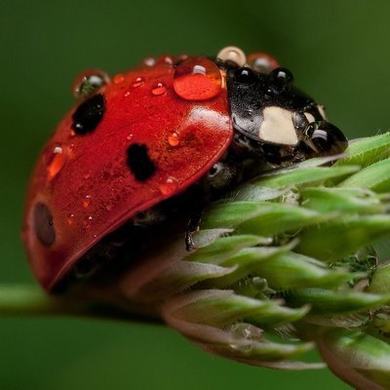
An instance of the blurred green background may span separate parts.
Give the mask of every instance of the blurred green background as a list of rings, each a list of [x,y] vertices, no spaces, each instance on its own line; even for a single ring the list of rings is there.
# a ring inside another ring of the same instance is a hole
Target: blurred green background
[[[72,103],[70,86],[75,74],[88,67],[100,67],[111,73],[133,66],[145,56],[163,53],[194,53],[215,55],[220,48],[233,43],[247,50],[265,50],[273,53],[294,72],[298,84],[326,105],[329,117],[351,137],[369,135],[389,128],[390,1],[384,0],[361,1],[357,0],[267,0],[228,2],[166,0],[161,2],[120,0],[102,1],[0,0],[0,83],[1,143],[0,164],[1,190],[0,251],[2,258],[0,265],[1,281],[33,283],[19,239],[19,231],[26,180],[39,149],[60,117]],[[0,390],[85,389],[250,389],[343,389],[348,388],[326,371],[293,373],[247,367],[205,354],[171,331],[162,327],[70,319],[20,319],[0,319]]]

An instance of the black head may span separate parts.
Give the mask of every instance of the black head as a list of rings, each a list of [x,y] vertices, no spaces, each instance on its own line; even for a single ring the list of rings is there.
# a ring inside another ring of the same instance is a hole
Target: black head
[[[229,57],[225,48],[218,56],[217,60],[226,72],[228,94],[233,125],[237,134],[236,139],[247,141],[252,147],[258,145],[260,150],[279,150],[287,158],[302,159],[313,156],[323,156],[342,153],[347,148],[347,139],[337,127],[327,122],[322,106],[318,105],[312,98],[295,87],[293,74],[287,69],[280,67],[276,61],[268,55],[259,53],[257,57],[247,62],[245,56],[242,52],[235,52],[234,60]]]

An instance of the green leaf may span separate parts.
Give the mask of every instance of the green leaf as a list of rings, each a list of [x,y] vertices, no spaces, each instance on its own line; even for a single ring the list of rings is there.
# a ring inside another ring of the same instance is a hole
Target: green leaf
[[[321,224],[312,228],[303,230],[299,237],[300,242],[297,248],[299,252],[318,259],[330,261],[340,259],[347,255],[352,254],[360,248],[369,244],[380,237],[390,233],[390,218],[385,215],[374,215],[370,216],[354,216],[340,217],[326,223]]]
[[[353,332],[339,329],[330,331],[324,334],[318,344],[322,356],[327,363],[337,375],[346,381],[361,389],[390,389],[390,345],[387,343],[360,331]]]
[[[336,162],[335,166],[354,165],[358,165],[365,167],[383,159],[390,157],[390,132],[379,135],[360,139],[351,142],[346,152],[346,157]]]
[[[373,293],[386,294],[390,293],[390,264],[384,264],[386,265],[381,265],[377,268],[373,274],[370,285],[367,289],[369,292]]]
[[[242,249],[248,247],[256,246],[262,244],[268,244],[272,243],[269,239],[254,235],[235,235],[231,236],[220,238],[211,244],[205,247],[199,249],[185,257],[185,261],[192,261],[207,262],[215,264],[221,264],[225,258],[226,259],[230,257]]]
[[[268,284],[272,289],[279,290],[288,290],[305,287],[335,287],[352,279],[354,274],[340,270],[331,270],[322,263],[314,259],[297,253],[287,252],[275,258],[264,260],[257,265],[255,270],[256,274],[267,280]]]
[[[373,192],[364,188],[337,188],[315,187],[308,188],[304,188],[301,192],[302,198],[301,200],[304,207],[325,213],[336,212],[365,214],[380,213],[385,211],[385,207],[381,202],[377,195]]]
[[[324,314],[349,313],[364,310],[386,304],[390,303],[390,295],[381,295],[364,293],[345,290],[341,291],[337,291],[315,288],[309,288],[305,289],[293,290],[285,295],[288,302],[294,306],[301,306],[305,304],[311,305],[312,309],[310,313],[317,314],[323,313]]]
[[[305,185],[311,185],[323,183],[327,180],[336,178],[340,179],[353,173],[357,172],[360,168],[359,166],[351,166],[333,167],[315,167],[293,168],[280,171],[276,171],[260,179],[256,184],[270,188],[299,187]]]
[[[369,166],[357,173],[351,176],[339,184],[339,186],[344,187],[349,187],[356,188],[358,187],[367,188],[380,193],[389,192],[390,190],[390,158],[383,160],[379,161],[374,164]]]

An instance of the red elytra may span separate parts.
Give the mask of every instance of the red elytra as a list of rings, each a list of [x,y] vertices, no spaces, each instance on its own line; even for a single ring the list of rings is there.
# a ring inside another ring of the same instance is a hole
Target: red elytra
[[[107,234],[113,231],[137,213],[183,191],[205,174],[227,149],[234,134],[229,115],[227,93],[223,82],[216,87],[214,72],[212,82],[203,78],[199,84],[210,95],[198,100],[193,94],[189,100],[179,96],[174,89],[174,66],[168,61],[157,61],[156,65],[142,67],[119,75],[99,91],[105,98],[105,114],[95,130],[85,135],[77,135],[71,130],[73,109],[62,120],[41,155],[34,170],[28,191],[23,228],[23,237],[33,271],[43,287],[49,291],[58,283],[81,256]],[[149,156],[156,166],[156,172],[146,181],[137,181],[126,163],[126,151],[131,144],[147,145]],[[37,219],[46,221],[46,231],[36,231]],[[203,66],[216,66],[205,58]],[[186,93],[190,92],[186,83]]]

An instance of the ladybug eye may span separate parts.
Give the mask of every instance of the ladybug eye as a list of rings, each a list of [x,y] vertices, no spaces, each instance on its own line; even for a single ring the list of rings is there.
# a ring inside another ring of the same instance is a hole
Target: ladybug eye
[[[225,62],[232,62],[236,64],[241,67],[245,65],[246,63],[246,56],[245,54],[240,48],[232,46],[229,46],[224,48],[218,53],[217,58]]]
[[[342,153],[347,147],[348,143],[347,139],[341,131],[341,130],[332,124],[326,121],[319,121],[317,122],[313,122],[308,125],[305,131],[306,143],[319,155],[332,155]]]
[[[239,82],[243,84],[250,84],[256,81],[256,76],[252,70],[250,68],[244,67],[245,68],[240,68],[235,71],[235,79]]]
[[[269,83],[270,87],[273,92],[278,94],[284,92],[289,89],[294,80],[294,78],[292,74],[288,69],[284,68],[276,68],[270,73],[269,78]]]
[[[72,87],[73,95],[77,98],[86,98],[91,96],[97,92],[101,88],[105,85],[109,83],[110,80],[108,75],[104,72],[99,70],[88,70],[79,75],[74,82]]]
[[[257,52],[259,53],[253,53],[248,56],[248,63],[251,68],[255,71],[261,73],[269,73],[273,70],[280,67],[280,66],[277,60],[269,54],[261,52]]]
[[[79,135],[84,135],[95,130],[98,125],[103,117],[105,110],[105,103],[103,95],[98,94],[91,97],[78,106],[72,116],[73,121],[72,125],[72,129]]]

